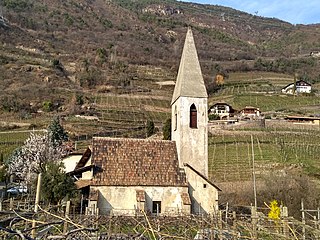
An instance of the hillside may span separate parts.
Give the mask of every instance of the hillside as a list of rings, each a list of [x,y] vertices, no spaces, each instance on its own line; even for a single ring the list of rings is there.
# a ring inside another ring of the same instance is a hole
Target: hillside
[[[80,91],[102,85],[108,85],[123,88],[127,81],[138,78],[135,65],[149,65],[162,68],[174,77],[177,69],[186,27],[190,26],[194,29],[199,55],[206,80],[209,81],[217,64],[222,66],[225,71],[252,70],[258,58],[270,60],[285,58],[286,62],[280,61],[284,66],[274,66],[263,70],[273,71],[306,73],[313,78],[317,78],[318,74],[314,72],[317,62],[299,58],[320,48],[318,41],[320,33],[317,25],[304,26],[300,25],[295,26],[279,20],[259,17],[225,7],[178,2],[173,0],[153,1],[123,1],[119,0],[107,1],[99,0],[91,1],[3,0],[2,7],[6,24],[2,24],[0,40],[1,44],[1,69],[4,73],[0,80],[4,82],[2,89],[15,92],[29,84],[41,83],[39,87],[47,85],[56,88],[76,89]],[[44,88],[41,92],[51,96]],[[286,65],[295,65],[294,70]],[[13,85],[8,79],[15,81]]]
[[[221,6],[187,3],[170,0],[144,1],[104,0],[79,1],[71,0],[64,1],[6,0],[1,2],[0,41],[0,87],[2,94],[0,98],[1,122],[27,122],[34,128],[44,128],[55,113],[63,116],[66,128],[75,139],[87,139],[94,135],[145,137],[146,120],[153,120],[160,129],[165,120],[171,116],[169,106],[187,26],[191,26],[193,30],[203,73],[210,96],[210,102],[225,100],[239,108],[255,103],[265,112],[317,114],[317,109],[313,107],[318,101],[312,97],[297,108],[295,103],[280,96],[263,96],[266,92],[277,93],[285,85],[292,81],[294,74],[314,84],[315,93],[317,89],[319,60],[308,53],[320,49],[319,42],[320,30],[318,25],[293,25],[276,19],[264,18]],[[225,78],[224,86],[220,91],[214,83],[215,74],[222,74]],[[252,97],[252,93],[262,92],[259,96]],[[17,126],[8,126],[4,124],[3,128],[7,129]]]
[[[276,19],[264,18],[221,6],[186,3],[173,0],[60,0],[2,0],[0,7],[0,56],[0,124],[1,154],[5,159],[28,135],[28,131],[35,129],[41,131],[46,128],[54,115],[60,115],[71,139],[77,142],[77,149],[86,148],[92,136],[136,137],[142,138],[146,137],[148,121],[152,119],[160,133],[166,119],[170,118],[170,103],[186,31],[188,26],[192,27],[203,73],[209,95],[209,104],[224,101],[239,109],[249,105],[259,107],[263,114],[270,119],[265,129],[247,128],[235,129],[231,126],[209,137],[210,179],[222,184],[231,184],[232,190],[223,192],[220,199],[239,204],[252,204],[251,184],[253,151],[256,156],[257,181],[261,184],[259,204],[285,193],[280,189],[291,183],[290,193],[284,195],[287,204],[296,207],[300,200],[297,196],[309,195],[310,207],[316,207],[317,191],[312,182],[301,177],[305,173],[314,179],[319,179],[319,153],[317,145],[320,141],[318,126],[308,130],[304,125],[297,127],[272,125],[271,121],[280,119],[287,115],[319,115],[319,59],[309,54],[320,50],[320,25],[293,25]],[[313,84],[312,95],[290,96],[280,94],[281,88],[292,82],[295,75]],[[224,75],[224,85],[220,88],[213,82],[217,74]],[[280,188],[269,191],[268,185]],[[272,173],[281,178],[268,178]],[[251,135],[255,144],[251,150]]]
[[[0,77],[1,85],[0,108],[3,122],[15,122],[20,121],[29,122],[33,128],[44,128],[55,113],[64,116],[66,129],[77,139],[89,138],[93,135],[129,136],[144,137],[146,120],[151,119],[160,129],[164,121],[171,116],[169,106],[187,26],[191,26],[193,30],[203,73],[211,97],[210,102],[226,100],[240,108],[252,104],[252,98],[245,97],[254,92],[276,92],[291,81],[295,72],[299,77],[314,83],[320,80],[318,71],[319,59],[310,56],[310,52],[320,49],[318,41],[320,34],[319,25],[293,25],[276,19],[264,18],[221,6],[187,3],[170,0],[144,1],[104,0],[79,1],[71,0],[64,1],[6,0],[1,2],[0,41]],[[278,106],[270,104],[266,97],[255,97],[255,103],[264,111],[297,111],[315,114],[317,110],[309,107],[311,99],[304,108],[297,110],[291,101],[288,108],[281,106],[282,101],[277,100]],[[219,90],[213,82],[217,73],[225,76],[225,87]],[[95,116],[92,118],[78,118],[74,115]]]

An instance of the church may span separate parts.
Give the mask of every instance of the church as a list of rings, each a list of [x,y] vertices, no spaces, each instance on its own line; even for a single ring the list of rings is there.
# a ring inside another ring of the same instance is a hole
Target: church
[[[87,214],[118,215],[135,215],[142,212],[155,215],[201,214],[215,214],[218,209],[218,192],[222,190],[208,179],[208,119],[207,94],[199,62],[192,32],[190,27],[187,32],[174,91],[171,103],[172,115],[172,141],[162,140],[120,138],[93,137],[92,146],[85,151],[72,174],[78,176],[77,187],[87,194],[88,201],[86,210]]]

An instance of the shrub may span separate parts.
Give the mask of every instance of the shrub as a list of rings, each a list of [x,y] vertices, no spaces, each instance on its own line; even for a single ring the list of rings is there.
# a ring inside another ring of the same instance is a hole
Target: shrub
[[[49,99],[48,101],[44,101],[42,105],[42,107],[45,112],[49,112],[52,111],[53,107],[53,105],[51,101]]]
[[[74,20],[72,16],[71,16],[67,13],[64,14],[65,19],[64,20],[66,25],[68,26],[72,26],[74,22]]]
[[[49,162],[47,165],[42,177],[41,189],[42,197],[47,201],[53,204],[58,204],[65,197],[69,198],[75,196],[76,188],[73,179],[64,172],[63,163]]]
[[[4,0],[3,2],[4,6],[15,11],[23,11],[31,7],[32,7],[32,3],[28,2],[30,1],[22,0]]]
[[[171,140],[171,119],[167,119],[164,124],[163,129],[163,139],[166,140]]]
[[[147,136],[148,137],[149,137],[155,133],[155,126],[153,121],[152,120],[148,120],[146,124]]]
[[[82,104],[83,106],[84,102],[83,95],[76,95],[76,104],[81,106]]]
[[[219,120],[220,118],[218,114],[211,114],[208,116],[209,120]]]

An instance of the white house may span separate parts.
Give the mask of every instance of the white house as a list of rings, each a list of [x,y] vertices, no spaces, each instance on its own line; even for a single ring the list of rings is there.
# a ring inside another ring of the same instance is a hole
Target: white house
[[[311,93],[312,88],[311,84],[310,84],[305,81],[301,80],[296,82],[296,87],[293,82],[289,84],[283,88],[282,89],[282,93],[288,94],[292,94],[297,93],[297,94],[302,93]]]
[[[234,115],[235,111],[232,107],[232,106],[226,103],[225,103],[219,102],[221,103],[216,103],[212,106],[209,109],[209,113],[208,111],[209,116],[212,115],[218,115],[220,119],[221,120],[225,120]]]

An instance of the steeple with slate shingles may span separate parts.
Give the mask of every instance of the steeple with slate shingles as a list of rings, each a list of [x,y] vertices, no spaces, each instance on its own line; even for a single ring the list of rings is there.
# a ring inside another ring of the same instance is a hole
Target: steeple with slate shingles
[[[172,140],[176,142],[177,149],[180,167],[184,167],[185,162],[191,166],[206,177],[208,176],[208,129],[207,125],[208,121],[207,93],[203,78],[191,29],[189,28],[187,32],[176,83],[171,104],[172,114]]]
[[[201,70],[198,58],[193,36],[191,29],[189,27],[186,35],[185,42],[181,58],[179,69],[172,100],[171,105],[181,96],[186,97],[201,97],[206,98],[208,97]]]

